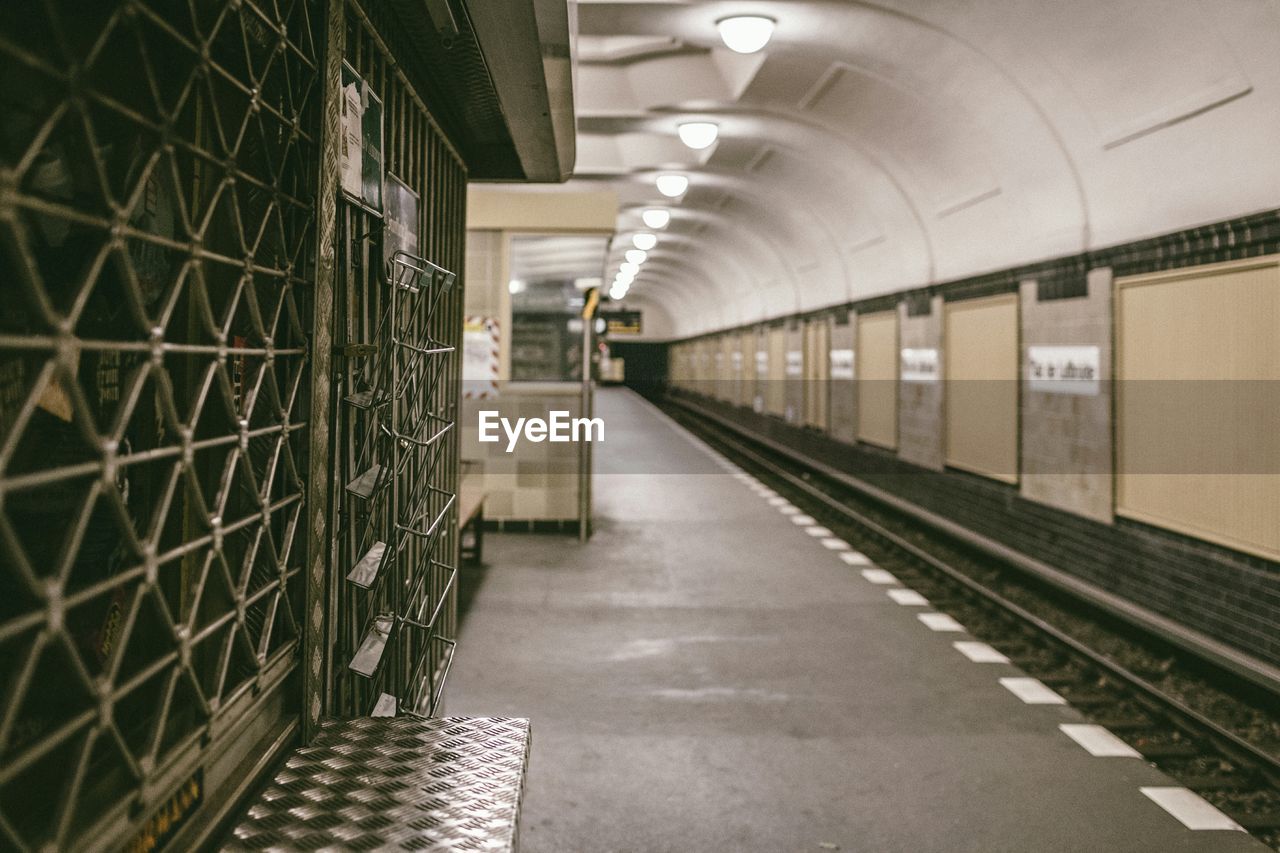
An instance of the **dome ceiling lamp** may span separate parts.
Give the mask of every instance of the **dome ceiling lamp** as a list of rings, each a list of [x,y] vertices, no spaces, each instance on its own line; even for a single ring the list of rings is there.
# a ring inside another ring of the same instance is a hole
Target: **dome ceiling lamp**
[[[670,211],[664,208],[650,208],[642,211],[641,218],[645,225],[651,229],[660,230],[666,227],[670,220]]]
[[[677,124],[677,130],[680,140],[689,148],[695,150],[702,150],[707,148],[715,142],[718,136],[718,125],[712,122],[704,121],[690,121]]]
[[[657,189],[664,196],[670,198],[677,198],[685,193],[689,185],[689,179],[685,175],[673,173],[665,173],[657,176],[655,183]]]
[[[722,18],[716,22],[722,41],[729,49],[742,54],[753,54],[764,48],[770,40],[776,23],[774,19],[765,16],[753,15],[739,15]]]

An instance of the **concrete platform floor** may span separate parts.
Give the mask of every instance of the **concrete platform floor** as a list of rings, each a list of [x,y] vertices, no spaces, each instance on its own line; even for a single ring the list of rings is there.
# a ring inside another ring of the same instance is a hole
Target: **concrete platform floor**
[[[596,535],[585,547],[567,536],[491,534],[486,540],[487,572],[463,625],[457,658],[447,689],[447,713],[532,717],[533,751],[524,809],[522,848],[525,853],[594,851],[1007,851],[1237,851],[1265,849],[1240,831],[1191,831],[1138,789],[1175,784],[1138,758],[1095,758],[1057,728],[1082,719],[1070,707],[1025,704],[997,680],[1020,674],[1010,664],[972,663],[951,645],[969,635],[932,632],[916,616],[929,608],[902,606],[719,465],[711,452],[629,391],[605,389],[597,397],[607,436],[597,448]]]

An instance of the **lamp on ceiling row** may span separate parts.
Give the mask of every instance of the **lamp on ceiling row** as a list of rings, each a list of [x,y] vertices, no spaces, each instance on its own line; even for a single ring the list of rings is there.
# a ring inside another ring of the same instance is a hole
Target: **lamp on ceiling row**
[[[660,230],[666,227],[670,220],[670,211],[664,208],[649,208],[642,211],[641,218],[645,225],[650,228]]]
[[[664,173],[658,175],[655,181],[656,187],[661,194],[669,198],[676,198],[684,194],[690,182],[687,176],[676,173]]]
[[[704,150],[714,143],[718,135],[718,125],[708,121],[690,121],[677,124],[677,131],[680,139],[688,148],[696,150]]]
[[[726,46],[737,53],[748,54],[757,52],[765,47],[771,38],[776,23],[774,19],[765,16],[753,15],[738,15],[722,18],[716,22],[721,38]]]
[[[761,15],[733,15],[716,20],[716,25],[722,41],[729,49],[741,54],[751,54],[762,50],[771,39],[776,23],[774,19]],[[610,298],[617,299],[624,297],[639,271],[639,267],[647,258],[647,252],[656,247],[657,239],[652,233],[642,232],[632,236],[633,249],[625,251],[626,261],[622,263],[609,292]],[[683,144],[694,150],[706,150],[718,139],[718,124],[708,121],[688,121],[677,124],[677,133]],[[679,199],[689,188],[689,178],[683,174],[668,172],[657,175],[655,182],[657,190],[666,198]],[[642,211],[641,218],[647,228],[658,230],[665,228],[670,220],[670,211],[665,208],[647,208]]]

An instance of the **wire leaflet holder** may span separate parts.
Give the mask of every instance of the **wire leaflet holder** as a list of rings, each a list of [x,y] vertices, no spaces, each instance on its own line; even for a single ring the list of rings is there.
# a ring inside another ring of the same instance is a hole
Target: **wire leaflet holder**
[[[357,443],[358,473],[343,487],[344,517],[358,528],[359,556],[345,576],[355,613],[346,641],[350,651],[348,670],[369,682],[369,711],[377,716],[434,716],[455,645],[439,628],[456,580],[457,568],[452,555],[440,553],[452,517],[456,512],[456,494],[440,486],[439,468],[457,416],[450,395],[441,393],[453,347],[432,334],[437,307],[456,282],[456,274],[418,256],[397,250],[387,262],[379,283],[387,293],[366,363],[354,375],[343,403],[364,413]]]

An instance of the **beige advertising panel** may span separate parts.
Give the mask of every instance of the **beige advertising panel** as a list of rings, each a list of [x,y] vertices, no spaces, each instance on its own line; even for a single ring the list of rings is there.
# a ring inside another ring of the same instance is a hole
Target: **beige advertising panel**
[[[829,350],[831,318],[824,316],[810,320],[806,325],[805,358],[804,366],[805,374],[805,423],[809,426],[826,431],[828,424],[828,408]]]
[[[738,375],[736,404],[740,406],[751,406],[755,385],[755,364],[756,332],[753,328],[739,333],[738,338]]]
[[[1116,390],[1117,514],[1276,559],[1280,556],[1280,371],[1280,257],[1273,257],[1116,279]]]
[[[945,346],[945,459],[947,465],[1010,483],[1018,480],[1018,437],[1019,373],[1018,296],[1011,294],[947,303],[945,310],[944,342]]]
[[[767,332],[768,354],[767,379],[765,383],[764,394],[765,411],[770,414],[784,416],[786,390],[785,371],[787,331],[783,325],[769,328]]]
[[[895,450],[897,443],[898,320],[896,310],[858,316],[856,368],[858,390],[857,395],[857,436],[859,440]]]
[[[736,400],[737,378],[734,366],[734,357],[738,342],[736,334],[725,333],[719,337],[720,354],[719,381],[718,397],[725,402],[732,403]]]

